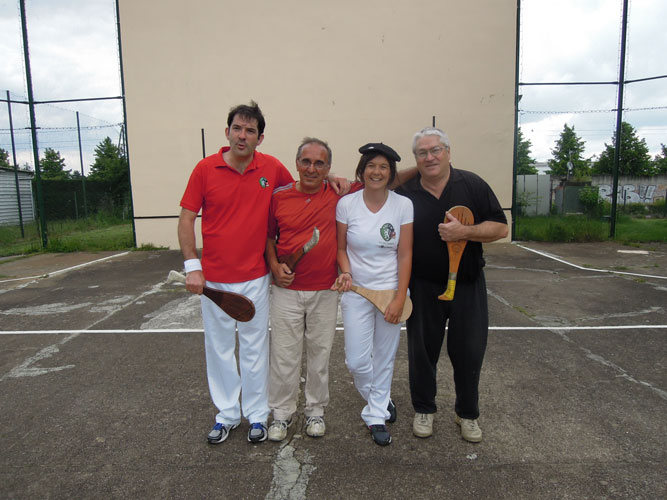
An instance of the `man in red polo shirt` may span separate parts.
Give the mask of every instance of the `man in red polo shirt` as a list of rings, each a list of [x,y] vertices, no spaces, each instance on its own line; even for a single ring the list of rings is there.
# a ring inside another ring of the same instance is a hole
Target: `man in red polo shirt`
[[[204,327],[207,373],[211,397],[218,410],[215,425],[207,436],[211,444],[222,443],[228,436],[230,431],[240,424],[242,414],[249,422],[248,440],[254,444],[267,439],[268,395],[268,303],[270,279],[264,257],[269,206],[273,188],[293,182],[292,176],[278,159],[255,151],[263,139],[265,120],[257,104],[252,102],[248,105],[236,106],[229,112],[225,134],[230,146],[200,161],[193,171],[182,199],[178,230],[179,243],[185,261],[186,287],[191,293],[202,294],[204,286],[242,294],[254,302],[256,313],[251,321],[238,323],[203,295],[201,301]],[[197,258],[195,223],[200,208],[202,212],[202,260]],[[238,328],[240,375],[235,358],[236,332]]]

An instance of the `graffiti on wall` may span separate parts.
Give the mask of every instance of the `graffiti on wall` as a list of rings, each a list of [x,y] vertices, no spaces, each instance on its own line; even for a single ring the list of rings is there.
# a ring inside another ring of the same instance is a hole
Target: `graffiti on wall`
[[[665,200],[667,186],[655,184],[629,184],[619,185],[617,202],[624,203],[638,203],[651,204],[659,200]],[[607,201],[611,202],[612,186],[608,184],[598,184],[600,197]]]

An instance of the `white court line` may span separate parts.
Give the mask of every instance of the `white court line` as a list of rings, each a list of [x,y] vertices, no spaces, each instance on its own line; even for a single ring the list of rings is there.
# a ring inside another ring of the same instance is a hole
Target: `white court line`
[[[564,260],[554,255],[544,252],[529,248],[525,246],[516,243],[512,243],[521,248],[526,250],[537,254],[557,261],[575,268],[582,270],[606,273],[620,274],[634,276],[652,278],[663,279],[667,279],[667,276],[662,276],[650,275],[635,273],[612,270],[598,269],[581,266],[572,263]]]
[[[44,278],[60,274],[79,268],[83,267],[117,257],[126,255],[131,252],[121,252],[123,253],[116,254],[81,264],[67,268],[35,276],[9,279],[5,280],[0,280],[0,283],[34,279]]]
[[[26,330],[0,331],[0,335],[50,335],[73,334],[156,334],[189,333],[203,333],[204,329],[110,329],[106,330],[94,329],[89,330]],[[663,325],[618,325],[596,326],[496,326],[489,327],[489,331],[550,331],[557,330],[562,331],[595,330],[612,330],[667,329],[667,324]],[[344,327],[336,327],[336,331],[344,331]],[[400,329],[405,332],[405,326]]]

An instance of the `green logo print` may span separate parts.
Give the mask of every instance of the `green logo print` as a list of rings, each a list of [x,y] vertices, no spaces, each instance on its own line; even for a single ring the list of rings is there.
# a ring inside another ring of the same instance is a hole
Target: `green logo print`
[[[269,182],[268,181],[265,177],[261,177],[259,180],[259,183],[262,188],[265,188],[269,186]]]
[[[396,235],[395,231],[393,227],[390,223],[385,223],[380,229],[380,233],[382,238],[386,241],[390,241],[392,239],[396,237]]]

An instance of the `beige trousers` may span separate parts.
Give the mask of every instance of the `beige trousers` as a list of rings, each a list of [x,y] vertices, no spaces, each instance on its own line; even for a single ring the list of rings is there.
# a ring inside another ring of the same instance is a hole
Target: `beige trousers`
[[[338,299],[338,292],[329,290],[311,291],[299,291],[287,289],[272,285],[270,303],[271,332],[270,340],[269,406],[273,413],[274,419],[288,420],[296,411],[302,360],[302,355],[305,339],[306,363],[305,405],[304,414],[308,416],[323,416],[325,407],[329,401],[328,374],[329,358],[334,337],[337,317]]]

